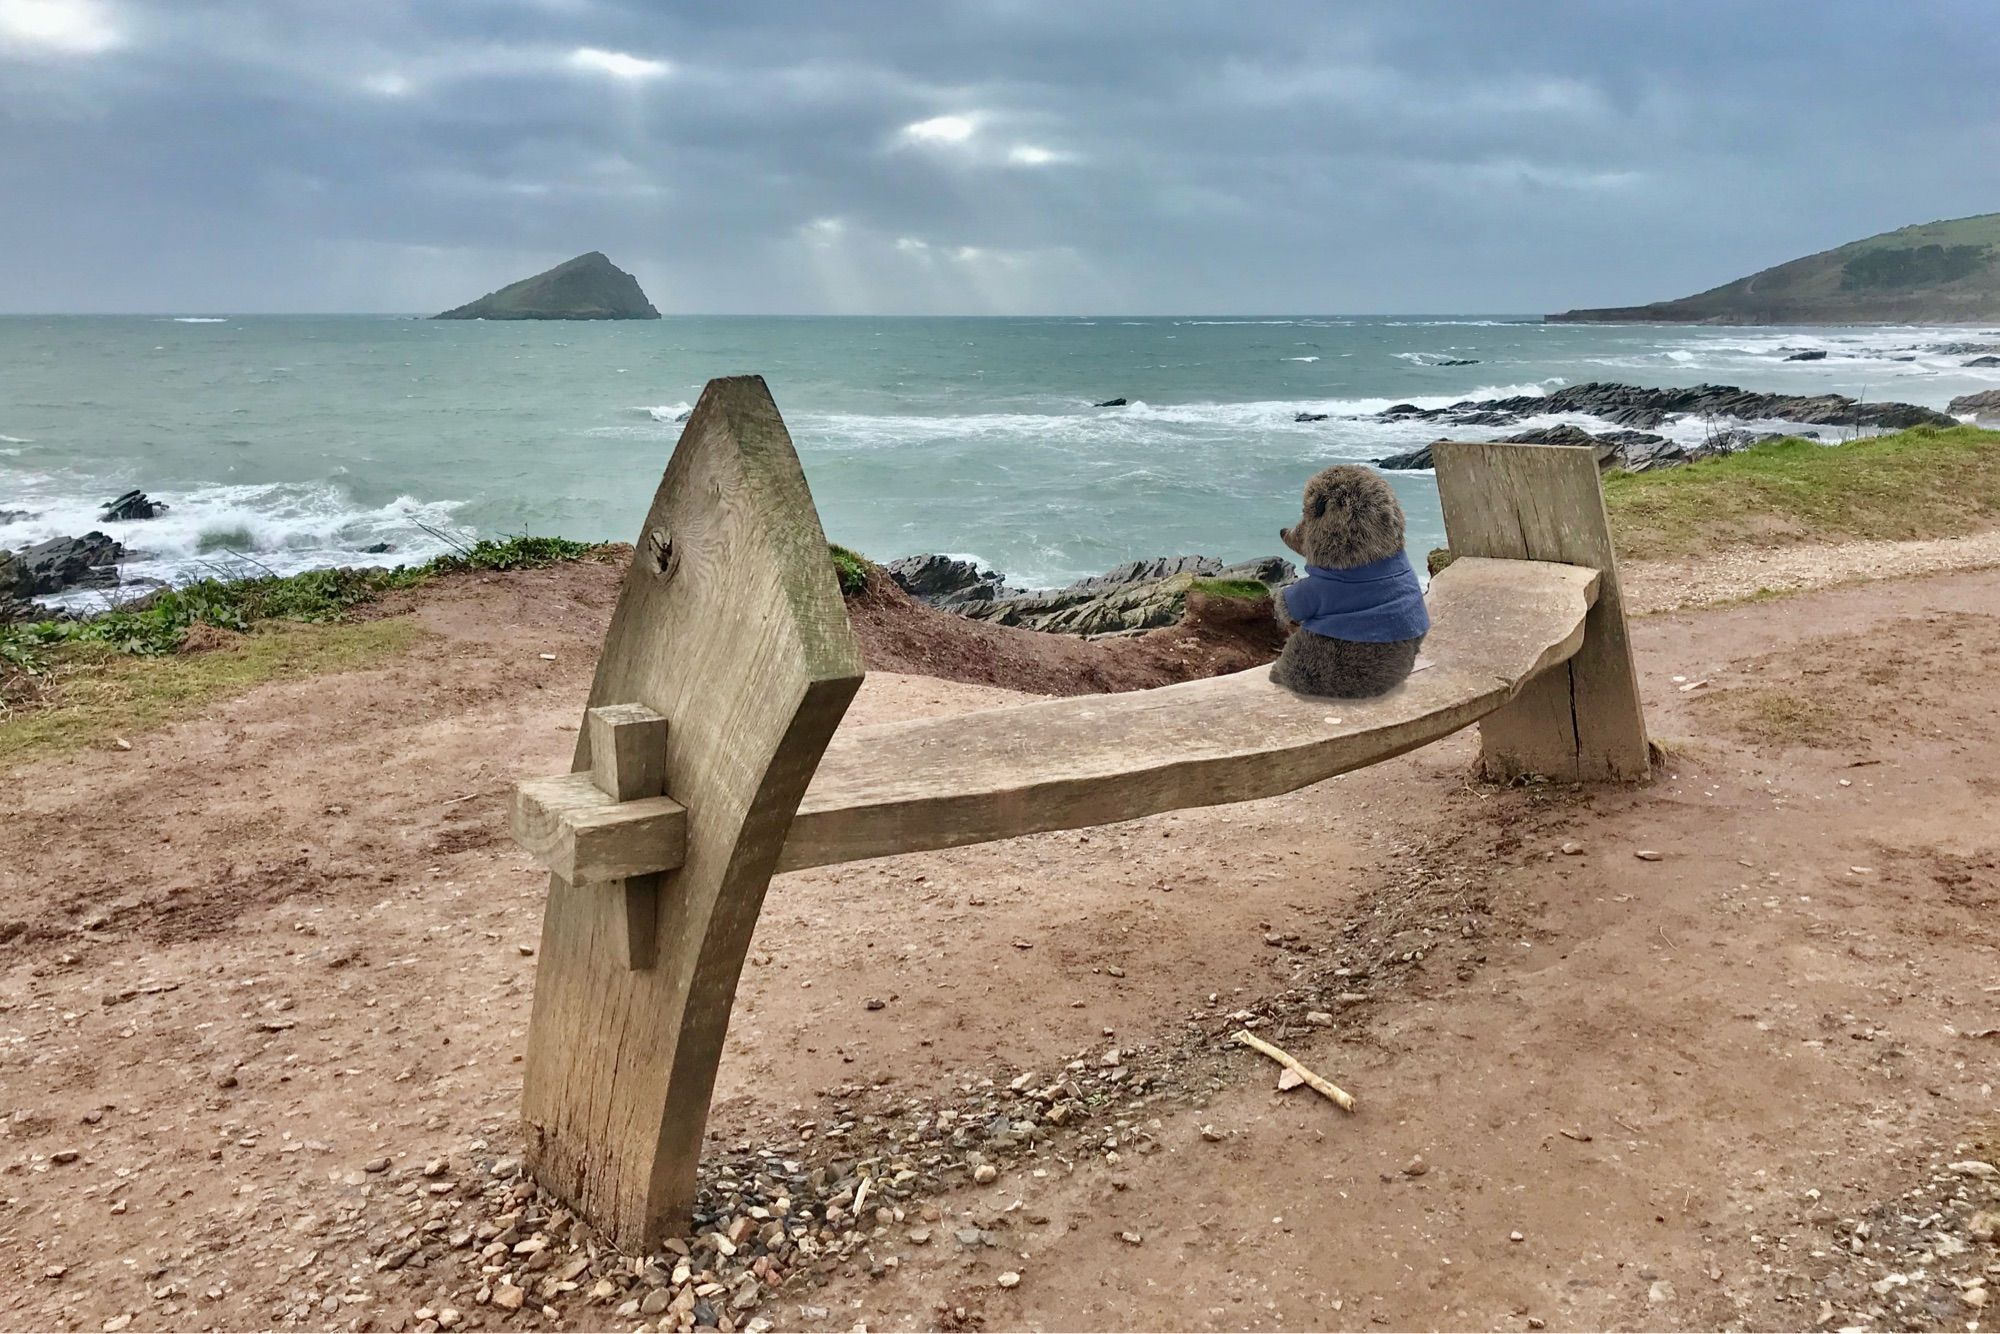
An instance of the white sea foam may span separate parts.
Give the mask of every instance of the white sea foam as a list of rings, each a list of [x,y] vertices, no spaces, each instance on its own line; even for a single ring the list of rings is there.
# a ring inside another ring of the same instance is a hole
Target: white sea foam
[[[1284,358],[1284,360],[1291,362],[1310,363],[1318,362],[1321,358],[1315,355],[1310,356],[1297,356]]]
[[[0,443],[13,444],[23,444],[32,443],[31,439],[20,437],[15,437],[10,435],[0,434]]]
[[[452,518],[462,501],[422,501],[405,495],[371,508],[332,483],[235,484],[148,492],[169,508],[153,520],[108,523],[99,517],[104,502],[128,487],[125,481],[84,478],[69,474],[14,474],[9,476],[10,508],[26,511],[28,517],[0,523],[0,548],[16,548],[55,537],[99,530],[126,544],[125,578],[179,583],[214,575],[245,576],[269,571],[283,574],[337,565],[389,565],[422,562],[449,549],[450,544],[425,530],[429,526],[465,542],[476,536]],[[64,600],[86,606],[102,594],[79,590]],[[390,551],[370,554],[361,548],[388,542]]]
[[[642,407],[635,410],[648,414],[655,421],[674,423],[692,411],[692,404],[685,401],[670,404]]]
[[[173,317],[172,322],[180,323],[193,324],[224,323],[228,322],[226,317]]]

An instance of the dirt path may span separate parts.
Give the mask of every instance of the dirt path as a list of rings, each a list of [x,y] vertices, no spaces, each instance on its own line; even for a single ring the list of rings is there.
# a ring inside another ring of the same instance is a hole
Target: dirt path
[[[1904,540],[1852,540],[1834,544],[1804,544],[1763,548],[1741,547],[1700,556],[1632,562],[1624,575],[1629,605],[1636,614],[1733,603],[1764,594],[1789,594],[1869,581],[2000,566],[2000,530],[1989,530],[1963,536]]]
[[[1069,1328],[1963,1326],[1995,1252],[1966,1217],[2000,1185],[1949,1163],[1987,1162],[2000,1011],[2000,573],[1971,573],[1856,587],[1716,612],[1650,616],[1635,627],[1652,727],[1673,758],[1651,789],[1576,794],[1468,783],[1469,737],[1275,800],[781,877],[772,888],[739,1000],[711,1126],[712,1178],[768,1148],[807,1175],[905,1154],[924,1188],[893,1192],[754,1309],[702,1294],[719,1325]],[[382,669],[266,688],[118,751],[10,772],[0,856],[0,1249],[16,1261],[0,1302],[6,1328],[647,1327],[670,1318],[671,1263],[650,1278],[588,1248],[514,1180],[519,1076],[544,881],[504,839],[501,794],[514,777],[562,768],[611,595],[608,580],[586,567],[458,582],[414,606],[430,637]],[[853,709],[855,722],[976,708],[1009,697],[992,688],[878,674]],[[1222,1041],[1247,1018],[1361,1099],[1349,1118],[1306,1091],[1274,1092],[1275,1067]],[[1065,1120],[1011,1121],[1045,1084]],[[975,1184],[960,1139],[992,1159],[994,1179]],[[529,1300],[504,1310],[502,1278],[524,1275]]]

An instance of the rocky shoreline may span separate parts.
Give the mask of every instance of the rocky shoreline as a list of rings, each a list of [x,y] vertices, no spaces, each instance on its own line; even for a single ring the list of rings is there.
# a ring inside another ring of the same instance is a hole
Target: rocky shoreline
[[[126,545],[102,531],[93,530],[79,536],[55,537],[12,552],[0,548],[0,625],[46,618],[56,613],[32,599],[80,588],[115,588],[128,585],[119,567],[128,556]],[[106,503],[100,516],[104,522],[127,522],[154,518],[168,509],[166,504],[151,499],[143,491],[131,490]],[[154,586],[152,581],[141,581],[145,587]]]
[[[952,557],[933,553],[900,558],[881,567],[899,588],[922,603],[971,618],[1009,627],[1086,636],[1136,633],[1179,623],[1186,609],[1188,593],[1201,581],[1255,581],[1274,591],[1299,578],[1296,568],[1283,558],[1271,557],[1230,565],[1202,555],[1167,556],[1128,562],[1104,573],[1056,589],[1026,589],[1009,586],[1001,573]]]
[[[1606,382],[1587,382],[1547,394],[1463,401],[1440,408],[1424,408],[1405,402],[1376,413],[1376,421],[1431,421],[1450,426],[1499,427],[1549,415],[1570,414],[1593,417],[1619,429],[1593,434],[1571,424],[1539,428],[1498,438],[1508,442],[1571,445],[1597,449],[1600,466],[1638,472],[1679,465],[1800,432],[1754,430],[1741,423],[1771,421],[1860,430],[1900,430],[1918,426],[1950,427],[1959,424],[1955,415],[1908,403],[1864,401],[1838,394],[1808,396],[1758,393],[1734,386],[1701,384],[1685,388],[1660,389]],[[1683,443],[1657,433],[1657,428],[1689,418],[1737,424],[1711,428],[1699,443]],[[1430,446],[1376,460],[1376,466],[1394,471],[1432,468]],[[1953,400],[1954,413],[1964,400]]]

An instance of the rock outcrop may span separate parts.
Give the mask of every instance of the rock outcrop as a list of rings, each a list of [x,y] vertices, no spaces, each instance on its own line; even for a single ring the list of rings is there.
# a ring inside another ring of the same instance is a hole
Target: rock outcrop
[[[157,517],[169,508],[165,503],[152,500],[143,491],[135,489],[121,495],[103,507],[100,517],[101,521],[112,522],[145,520]]]
[[[1462,401],[1446,407],[1426,409],[1409,404],[1398,404],[1377,415],[1380,420],[1427,420],[1459,425],[1507,425],[1529,417],[1563,414],[1589,415],[1618,426],[1649,430],[1677,417],[1727,418],[1739,421],[1774,420],[1810,425],[1854,426],[1894,430],[1915,426],[1954,424],[1947,414],[1913,404],[1893,402],[1862,402],[1838,393],[1807,396],[1760,393],[1726,385],[1700,384],[1684,388],[1659,389],[1608,382],[1585,382],[1544,395]]]
[[[73,587],[112,587],[120,581],[116,563],[126,555],[123,545],[103,532],[92,531],[80,537],[58,537],[17,551],[0,564],[0,595],[23,599],[60,592]]]
[[[932,606],[950,607],[962,602],[991,601],[1005,592],[1002,576],[994,571],[981,569],[974,563],[939,554],[922,554],[891,561],[881,568],[904,592]]]
[[[1948,411],[1956,416],[1971,415],[1982,420],[2000,419],[2000,390],[1989,390],[1953,398],[1948,406]]]
[[[1902,228],[1788,262],[1689,297],[1639,306],[1574,310],[1546,317],[1552,322],[1701,323],[1728,324],[1982,323],[2000,318],[2000,214],[1987,214]]]
[[[944,555],[920,555],[891,562],[883,567],[902,590],[931,605],[975,619],[1018,628],[1083,635],[1133,632],[1177,624],[1187,609],[1189,593],[1200,579],[1256,580],[1275,590],[1297,579],[1297,571],[1286,559],[1273,557],[1232,565],[1205,556],[1178,556],[1136,560],[1059,589],[1023,591],[1006,587],[1002,575]]]
[[[1503,442],[1585,447],[1595,450],[1600,469],[1639,472],[1679,466],[1703,458],[1736,451],[1766,440],[1782,438],[1792,433],[1735,428],[1708,433],[1699,444],[1687,445],[1653,433],[1631,430],[1590,433],[1574,425],[1562,424],[1500,437]],[[1431,469],[1435,466],[1432,445],[1377,460],[1375,466],[1387,470]],[[1814,438],[1818,433],[1809,431],[1800,434]]]
[[[594,251],[575,258],[535,276],[513,283],[473,302],[439,314],[436,319],[463,320],[620,320],[661,318],[631,274],[617,268],[603,253]]]

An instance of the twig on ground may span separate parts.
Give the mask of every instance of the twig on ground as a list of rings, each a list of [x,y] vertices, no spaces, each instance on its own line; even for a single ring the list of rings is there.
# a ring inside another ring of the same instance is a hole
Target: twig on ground
[[[1353,1097],[1323,1077],[1307,1068],[1287,1052],[1245,1030],[1238,1030],[1233,1039],[1264,1054],[1299,1076],[1305,1083],[1349,1113],[1355,1111],[1355,1101]]]

